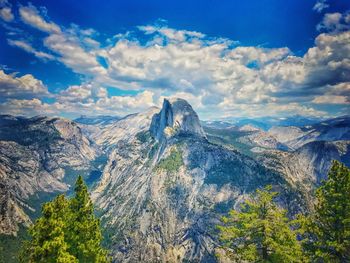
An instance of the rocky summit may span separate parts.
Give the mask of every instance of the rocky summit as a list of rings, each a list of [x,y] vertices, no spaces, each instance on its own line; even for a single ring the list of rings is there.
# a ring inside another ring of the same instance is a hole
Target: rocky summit
[[[159,139],[170,137],[180,133],[185,134],[190,134],[202,137],[206,137],[200,123],[197,113],[193,109],[190,104],[186,101],[182,99],[177,98],[175,99],[169,99],[171,100],[164,99],[163,106],[161,110],[158,114],[154,115],[152,121],[150,129],[151,135],[159,140]]]
[[[269,185],[279,192],[278,203],[290,211],[290,216],[298,212],[307,210],[312,201],[311,191],[325,178],[333,158],[348,163],[349,149],[347,117],[307,127],[279,127],[264,131],[247,122],[244,126],[222,125],[213,122],[201,124],[197,114],[189,103],[182,99],[165,99],[161,108],[153,107],[143,112],[129,115],[122,118],[104,116],[79,118],[78,123],[67,119],[43,117],[26,118],[6,115],[0,117],[0,234],[16,235],[21,225],[27,227],[38,216],[40,205],[58,193],[69,191],[78,174],[82,174],[88,182],[97,213],[101,218],[107,244],[114,262],[207,262],[215,262],[215,254],[219,253],[216,226],[221,216],[236,207],[257,189]],[[282,131],[287,129],[293,130],[285,137]],[[337,127],[336,132],[331,132],[333,126]]]
[[[184,260],[208,262],[214,261],[214,254],[217,241],[214,234],[219,217],[230,208],[236,205],[257,188],[270,184],[283,193],[280,199],[280,203],[291,205],[295,210],[302,209],[301,202],[288,202],[289,199],[298,200],[302,195],[279,174],[262,166],[253,159],[238,152],[209,142],[206,137],[197,115],[185,100],[176,99],[174,100],[165,100],[159,113],[154,114],[149,129],[141,130],[133,136],[120,140],[111,152],[100,182],[93,192],[95,202],[102,216],[102,222],[111,240],[113,257],[118,261],[129,262],[180,262]],[[144,116],[146,122],[149,116]]]

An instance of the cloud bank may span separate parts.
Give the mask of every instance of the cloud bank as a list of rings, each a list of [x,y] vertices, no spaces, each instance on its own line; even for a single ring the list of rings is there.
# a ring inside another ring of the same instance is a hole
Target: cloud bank
[[[59,62],[86,79],[81,85],[71,86],[58,93],[49,93],[41,81],[31,76],[31,82],[36,84],[18,84],[22,78],[29,79],[28,75],[19,78],[4,72],[0,73],[0,81],[6,83],[0,90],[1,95],[5,99],[0,106],[3,111],[10,113],[18,112],[48,114],[78,114],[88,112],[106,114],[124,114],[141,110],[154,105],[159,105],[163,97],[180,96],[190,101],[203,118],[214,118],[233,115],[238,116],[287,115],[294,114],[324,116],[331,114],[324,109],[320,110],[319,105],[342,105],[342,114],[349,109],[350,97],[350,14],[326,13],[317,28],[320,32],[311,48],[302,56],[298,56],[286,47],[276,48],[266,48],[250,46],[241,46],[239,42],[228,39],[209,37],[200,32],[180,30],[157,24],[139,26],[133,31],[118,34],[101,43],[97,37],[99,33],[92,29],[83,29],[76,25],[66,27],[56,24],[34,6],[19,6],[19,20],[26,25],[44,33],[40,44],[42,48],[35,48],[28,42],[15,36],[7,40],[10,45],[21,49],[42,60]],[[136,95],[120,96],[109,95],[106,87],[130,91],[135,91]],[[320,12],[329,6],[325,1],[318,1],[314,7],[315,11]],[[50,95],[54,102],[46,103],[40,98]]]

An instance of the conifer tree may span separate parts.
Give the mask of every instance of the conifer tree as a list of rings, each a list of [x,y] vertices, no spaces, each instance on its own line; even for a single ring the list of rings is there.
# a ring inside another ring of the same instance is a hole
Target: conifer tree
[[[75,189],[75,196],[70,201],[70,210],[72,211],[70,219],[70,223],[68,226],[67,237],[67,241],[69,245],[69,252],[77,257],[80,263],[88,263],[92,262],[97,263],[107,262],[107,252],[101,247],[102,235],[100,229],[100,223],[99,219],[95,218],[93,205],[89,195],[88,190],[81,176],[79,176],[76,182]]]
[[[345,262],[350,262],[350,169],[338,161],[334,161],[329,173],[328,178],[316,191],[316,202],[313,213],[310,216],[302,218],[302,232],[306,238],[304,244],[311,257],[317,262]]]
[[[21,262],[66,263],[100,263],[109,262],[106,251],[101,246],[102,237],[99,220],[95,218],[93,205],[86,186],[81,176],[79,176],[76,182],[75,191],[75,195],[71,200],[67,200],[63,195],[59,195],[51,202],[44,204],[42,210],[42,215],[28,231],[32,239],[25,243],[23,250],[19,258]]]
[[[228,216],[222,218],[223,226],[218,226],[222,243],[227,255],[232,259],[238,262],[302,262],[303,255],[301,247],[296,238],[296,233],[290,227],[288,218],[286,216],[286,211],[280,208],[274,203],[273,199],[277,194],[271,191],[270,185],[263,190],[257,190],[256,194],[251,200],[247,200],[242,206],[240,211],[231,210]]]
[[[44,204],[42,211],[42,215],[30,229],[30,233],[32,237],[31,245],[28,249],[29,255],[29,262],[62,263],[78,262],[76,258],[68,252],[68,246],[64,238],[65,225],[68,212],[68,203],[64,196],[65,195],[59,195],[51,202]]]

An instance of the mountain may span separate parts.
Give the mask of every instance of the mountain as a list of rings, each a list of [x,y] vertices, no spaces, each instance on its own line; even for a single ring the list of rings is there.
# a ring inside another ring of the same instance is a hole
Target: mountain
[[[113,123],[121,119],[121,117],[115,116],[102,115],[94,116],[89,116],[83,115],[73,121],[77,122],[76,123],[88,125],[105,125]]]
[[[105,149],[110,149],[116,146],[119,141],[125,141],[132,140],[138,133],[149,129],[152,119],[153,115],[159,112],[159,108],[155,107],[151,107],[151,108],[142,113],[128,115],[110,124],[102,126],[104,127],[99,126],[94,132],[90,132],[88,136],[93,141],[100,146]]]
[[[182,99],[164,100],[162,109],[156,113],[152,111],[124,119],[124,126],[137,127],[132,119],[137,119],[141,123],[150,123],[148,127],[142,127],[136,134],[136,130],[128,136],[112,140],[115,146],[111,151],[100,182],[93,192],[93,199],[100,214],[104,226],[107,230],[113,258],[117,261],[130,262],[182,262],[182,260],[206,262],[214,262],[214,250],[218,242],[213,234],[220,215],[237,204],[256,188],[271,184],[281,192],[280,201],[284,206],[290,205],[295,211],[302,208],[301,193],[286,181],[280,174],[265,168],[253,159],[238,152],[209,142],[206,137],[197,115],[189,104]]]
[[[44,200],[39,200],[40,205],[36,206],[33,200],[41,196],[59,192],[67,191],[70,183],[75,179],[69,177],[72,170],[76,170],[85,171],[93,169],[91,162],[99,155],[99,151],[82,133],[79,127],[73,122],[69,120],[58,118],[39,117],[29,118],[18,117],[3,115],[0,119],[0,227],[0,233],[7,234],[15,234],[18,230],[18,224],[28,225],[31,221],[30,216],[34,214]]]
[[[161,108],[153,107],[145,111],[120,118],[105,116],[95,118],[83,117],[73,121],[61,118],[37,117],[30,118],[0,115],[0,233],[8,235],[19,235],[17,242],[21,239],[22,226],[28,226],[37,216],[43,203],[59,193],[69,191],[78,174],[82,174],[87,182],[105,233],[106,242],[114,261],[120,262],[214,262],[218,244],[215,227],[219,218],[231,208],[235,208],[256,189],[271,184],[274,190],[280,192],[277,202],[289,210],[291,216],[298,212],[307,210],[313,201],[313,189],[325,178],[332,160],[337,159],[350,166],[349,141],[349,118],[345,116],[305,126],[278,126],[267,131],[251,123],[237,125],[226,121],[200,121],[197,114],[188,102],[182,99],[165,99]],[[10,239],[0,236],[0,246],[7,244]]]
[[[249,118],[241,118],[229,117],[222,120],[223,123],[229,123],[236,126],[241,127],[245,125],[252,125],[266,131],[275,126],[290,126],[301,127],[311,125],[318,123],[323,120],[323,118],[315,117],[306,117],[298,115],[293,115],[295,116],[279,117],[269,116],[265,117]]]
[[[177,134],[185,134],[194,135],[205,138],[205,134],[203,129],[201,125],[197,114],[192,108],[185,100],[181,99],[175,99],[169,100],[165,99],[163,105],[162,109],[158,114],[154,115],[151,123],[150,132],[154,135],[152,136],[158,139],[158,140],[162,140],[164,136],[169,137],[173,136]]]
[[[305,188],[305,193],[310,192],[325,179],[333,160],[337,160],[342,162],[349,167],[350,165],[350,140],[346,140],[342,141],[315,141],[307,143],[296,150],[291,152],[283,152],[275,150],[265,151],[258,159],[266,166],[284,175],[290,183]]]
[[[280,142],[286,145],[292,149],[296,149],[306,144],[313,141],[329,141],[346,140],[350,140],[350,116],[344,116],[340,117],[327,120],[311,125],[300,127],[291,126],[283,127],[284,126],[272,127],[268,132],[273,136]]]
[[[232,125],[226,126],[219,126],[205,123],[204,130],[205,131],[209,140],[213,143],[225,146],[226,148],[230,148],[235,149],[249,156],[254,157],[255,153],[263,151],[267,149],[275,149],[286,150],[289,148],[281,142],[278,141],[275,137],[259,128],[250,124],[245,125],[240,127]]]

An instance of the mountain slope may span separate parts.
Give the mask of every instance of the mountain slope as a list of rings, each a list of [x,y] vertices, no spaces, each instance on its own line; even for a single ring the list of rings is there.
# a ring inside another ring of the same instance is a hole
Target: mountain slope
[[[239,153],[208,142],[201,126],[197,115],[185,100],[165,100],[161,111],[153,116],[149,127],[129,137],[120,139],[112,150],[100,183],[93,193],[93,198],[102,216],[103,226],[109,230],[110,241],[114,259],[126,262],[179,262],[183,260],[207,262],[214,262],[214,250],[217,241],[213,234],[218,217],[257,188],[272,183],[282,194],[279,201],[284,205],[288,203],[295,209],[301,208],[291,200],[299,200],[299,193],[289,185],[279,174],[265,168],[252,159]],[[148,121],[151,114],[142,116]]]
[[[11,116],[0,116],[0,183],[2,187],[0,189],[0,233],[9,234],[15,234],[18,229],[18,223],[27,225],[31,222],[28,213],[32,214],[40,206],[36,206],[29,200],[39,193],[50,193],[67,190],[73,178],[68,178],[69,171],[73,169],[83,170],[87,170],[91,168],[91,161],[97,157],[98,151],[82,133],[80,129],[74,122],[67,120],[58,118],[36,117],[28,119],[24,118],[18,118]]]
[[[270,151],[264,152],[258,159],[264,163],[264,165],[285,175],[285,178],[294,184],[304,188],[306,193],[311,193],[314,188],[320,184],[322,180],[326,179],[327,174],[331,166],[333,160],[337,160],[342,162],[349,166],[350,166],[350,141],[336,141],[332,142],[324,141],[313,141],[315,142],[310,142],[302,146],[298,149],[292,152]]]
[[[346,140],[350,140],[350,117],[347,116],[340,117],[331,119],[308,126],[300,127],[289,126],[285,127],[281,126],[277,127],[272,127],[269,131],[270,134],[276,138],[280,142],[285,144],[292,149],[297,149],[302,146],[310,142],[317,141],[331,141]]]

